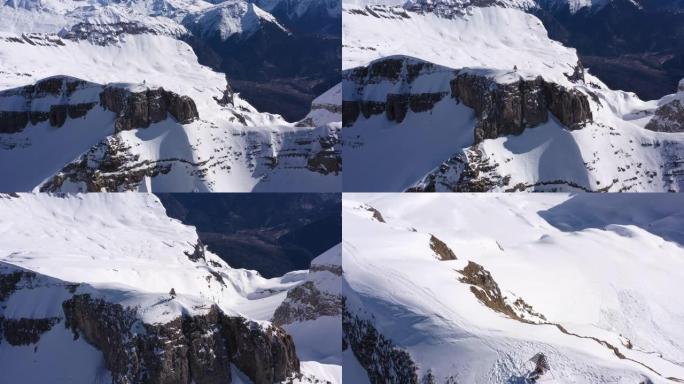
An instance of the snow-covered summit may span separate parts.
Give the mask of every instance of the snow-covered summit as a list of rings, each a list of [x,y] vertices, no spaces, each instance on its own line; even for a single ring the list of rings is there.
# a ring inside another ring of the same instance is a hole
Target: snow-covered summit
[[[262,9],[253,3],[242,0],[227,0],[210,7],[189,15],[185,18],[183,22],[187,27],[203,37],[211,37],[218,35],[223,41],[234,35],[238,35],[242,38],[247,38],[255,33],[266,24],[271,25],[287,33],[287,29],[280,24],[273,15]]]

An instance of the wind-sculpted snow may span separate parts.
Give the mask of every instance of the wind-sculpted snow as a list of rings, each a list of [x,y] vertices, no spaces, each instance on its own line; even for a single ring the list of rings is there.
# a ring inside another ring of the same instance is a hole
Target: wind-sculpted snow
[[[432,377],[434,383],[484,383],[535,382],[643,382],[662,383],[682,381],[684,349],[681,322],[684,317],[680,294],[684,255],[677,236],[682,223],[681,199],[678,195],[656,202],[649,195],[616,195],[614,199],[604,195],[573,196],[564,194],[508,195],[457,194],[451,195],[356,194],[345,198],[343,204],[344,257],[344,291],[348,313],[345,325],[347,345],[351,345],[357,363],[364,367],[372,384],[381,372],[394,372],[400,355],[403,367],[414,365],[416,379]],[[431,235],[438,238],[459,256],[453,260],[439,260],[430,246]],[[385,223],[373,219],[367,205],[382,213]]]

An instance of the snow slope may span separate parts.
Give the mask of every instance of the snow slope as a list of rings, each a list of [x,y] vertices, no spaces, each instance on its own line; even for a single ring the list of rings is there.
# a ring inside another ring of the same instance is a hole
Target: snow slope
[[[436,382],[501,383],[505,382],[528,383],[535,368],[532,357],[541,352],[549,365],[537,383],[588,383],[677,382],[684,377],[684,337],[680,325],[683,319],[681,291],[684,254],[682,239],[682,198],[677,195],[657,196],[649,194],[591,195],[546,194],[525,196],[460,194],[454,195],[379,195],[346,194],[343,204],[343,261],[348,312],[369,322],[399,350],[409,352],[419,380],[431,372]],[[473,261],[488,271],[508,306],[520,310],[514,303],[519,299],[531,307],[519,318],[511,317],[494,304],[488,305],[473,293],[483,291],[472,281],[464,282],[466,266]],[[437,237],[452,250],[458,259],[442,261],[430,246],[430,236]],[[345,362],[352,360],[351,373],[360,376],[356,357],[373,350],[355,351],[356,358],[345,351]],[[382,222],[373,213],[372,208],[381,214]]]
[[[0,191],[35,191],[55,176],[64,177],[64,168],[87,159],[90,165],[89,174],[98,172],[88,154],[100,147],[111,147],[110,142],[116,140],[129,149],[129,157],[138,159],[124,163],[118,171],[125,176],[143,164],[174,163],[169,173],[145,177],[134,185],[120,186],[123,190],[190,191],[332,191],[340,189],[340,172],[320,165],[320,158],[330,158],[329,163],[340,163],[336,145],[339,122],[327,122],[316,127],[286,122],[281,116],[259,112],[231,90],[225,76],[199,64],[190,46],[180,39],[190,33],[183,25],[184,19],[206,32],[217,31],[223,38],[235,33],[250,34],[260,22],[277,23],[270,14],[242,0],[234,0],[215,5],[200,0],[160,1],[139,0],[127,3],[90,1],[55,1],[25,2],[0,7],[0,16],[4,21],[0,29],[0,92],[31,85],[51,76],[69,76],[104,86],[113,83],[129,84],[139,91],[159,87],[192,98],[200,118],[191,123],[179,124],[171,119],[152,124],[149,128],[116,133],[111,123],[115,115],[96,108],[81,119],[70,119],[58,130],[45,123],[30,124],[20,133],[0,133]],[[65,185],[64,190],[86,191],[87,187],[77,182],[73,186]],[[0,111],[16,112],[17,104],[0,104]],[[331,143],[328,148],[320,147],[321,140]]]
[[[147,324],[164,324],[182,315],[189,316],[206,314],[212,305],[217,305],[226,314],[244,316],[266,326],[275,310],[287,296],[287,291],[306,281],[310,274],[305,271],[291,272],[280,278],[265,279],[255,271],[232,268],[217,256],[203,248],[194,229],[168,217],[161,203],[154,195],[141,193],[95,194],[61,195],[38,194],[0,195],[0,274],[5,278],[17,270],[35,274],[28,288],[10,292],[7,301],[0,293],[0,317],[7,319],[36,318],[64,318],[62,302],[77,294],[89,294],[106,302],[134,308],[137,318]],[[45,371],[72,383],[111,382],[99,351],[82,339],[74,340],[71,331],[61,325],[55,325],[36,342],[25,346],[15,346],[0,341],[0,363],[3,380],[27,380],[29,374],[37,380]],[[309,353],[301,370],[306,380],[326,379],[340,367],[330,366],[330,359],[316,360],[321,356]],[[328,345],[339,345],[339,334],[321,333],[317,341],[327,337]],[[309,339],[297,339],[297,350],[306,351]],[[63,359],[64,351],[70,351],[68,360]]]
[[[379,74],[362,90],[345,80],[343,87],[343,102],[359,97],[363,100],[384,103],[388,94],[435,92],[451,93],[449,81],[458,73],[474,71],[503,85],[513,79],[542,77],[545,81],[581,93],[587,100],[593,118],[580,129],[570,130],[551,116],[545,124],[526,130],[520,136],[509,135],[477,143],[470,139],[477,121],[472,110],[448,95],[424,113],[409,112],[401,123],[391,122],[382,114],[358,119],[343,130],[345,146],[343,150],[348,172],[343,185],[347,191],[400,191],[412,188],[424,188],[434,180],[435,190],[455,190],[462,174],[450,159],[458,157],[467,158],[469,163],[488,162],[498,178],[509,182],[489,189],[493,191],[516,190],[536,190],[679,191],[682,186],[679,167],[684,141],[682,132],[655,132],[646,128],[659,106],[671,100],[673,95],[654,101],[642,101],[632,93],[610,89],[580,66],[575,50],[550,39],[540,20],[516,7],[469,7],[465,13],[449,17],[433,12],[415,12],[403,7],[377,6],[366,7],[345,3],[343,7],[343,68],[347,74],[391,57],[404,57],[440,66],[442,75],[421,75],[414,81],[388,81]],[[472,152],[481,154],[477,161],[468,154]]]

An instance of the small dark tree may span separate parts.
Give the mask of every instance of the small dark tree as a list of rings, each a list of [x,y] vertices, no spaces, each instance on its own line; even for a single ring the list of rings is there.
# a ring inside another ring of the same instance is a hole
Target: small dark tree
[[[176,297],[176,293],[174,288],[172,288],[169,293],[172,297]]]

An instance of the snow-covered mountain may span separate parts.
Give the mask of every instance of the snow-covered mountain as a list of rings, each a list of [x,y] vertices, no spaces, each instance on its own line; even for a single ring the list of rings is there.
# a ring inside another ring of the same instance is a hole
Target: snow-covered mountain
[[[249,36],[265,25],[287,33],[270,14],[243,0],[233,0],[216,5],[201,0],[105,2],[97,1],[43,1],[14,2],[0,7],[0,63],[0,190],[7,191],[97,191],[140,190],[169,191],[338,191],[341,183],[341,159],[337,145],[340,121],[314,126],[286,122],[280,115],[259,112],[232,89],[225,76],[199,64],[193,49],[185,42],[196,28],[200,37],[213,31],[220,37]]]
[[[275,28],[280,30],[284,33],[288,33],[287,29],[280,25],[276,19],[269,13],[261,9],[253,3],[248,3],[241,0],[229,0],[221,2],[214,6],[189,15],[184,20],[184,25],[201,37],[214,37],[214,35],[219,35],[220,39],[225,40],[232,36],[237,35],[244,40],[248,38],[266,25],[270,25]]]
[[[470,5],[461,8],[461,2],[441,1],[416,1],[403,7],[344,4],[343,154],[348,172],[343,182],[346,191],[649,191],[680,191],[683,185],[681,165],[684,151],[684,133],[676,128],[681,117],[679,94],[652,101],[643,101],[634,94],[610,89],[582,66],[575,50],[550,39],[540,19],[509,2],[492,6]],[[420,2],[431,7],[415,9]],[[450,7],[448,12],[437,5]]]
[[[343,198],[343,290],[346,300],[344,319],[344,379],[356,383],[668,383],[684,381],[684,336],[681,324],[684,319],[682,288],[684,265],[683,199],[678,193],[656,197],[650,194],[535,194],[531,195],[447,194],[397,194],[379,195],[349,194]]]
[[[254,271],[232,268],[202,245],[194,229],[166,216],[163,206],[153,194],[89,194],[69,195],[25,194],[0,196],[0,369],[2,382],[137,383],[187,382],[206,383],[230,382],[234,383],[315,382],[341,383],[339,340],[341,331],[330,333],[331,322],[313,317],[308,326],[322,329],[314,343],[298,330],[300,318],[277,325],[271,322],[275,312],[298,291],[310,285],[334,291],[336,282],[324,276],[319,265],[339,264],[339,247],[320,256],[312,265],[311,272],[295,271],[278,278],[266,279]],[[321,342],[331,347],[322,351]]]

